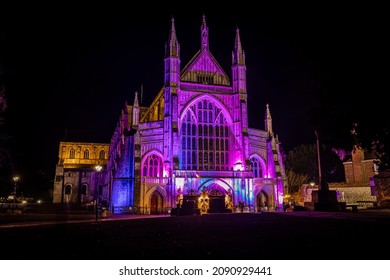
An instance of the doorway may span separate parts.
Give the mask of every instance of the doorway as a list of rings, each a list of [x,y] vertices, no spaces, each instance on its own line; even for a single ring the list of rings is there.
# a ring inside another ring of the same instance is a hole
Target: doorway
[[[150,206],[150,214],[161,214],[163,211],[163,206],[162,208],[163,203],[163,199],[161,195],[158,191],[156,191],[151,195]]]

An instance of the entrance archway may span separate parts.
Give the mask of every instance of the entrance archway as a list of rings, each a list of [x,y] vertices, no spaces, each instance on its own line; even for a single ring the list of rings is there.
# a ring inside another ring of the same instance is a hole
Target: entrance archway
[[[223,213],[232,212],[232,195],[223,187],[216,182],[214,182],[201,190],[207,192],[209,201],[209,207],[207,211],[209,213]]]
[[[163,198],[161,194],[157,191],[154,191],[150,199],[150,214],[159,214],[163,212]]]
[[[270,206],[270,202],[271,202],[269,197],[267,193],[263,190],[259,192],[256,198],[256,204],[258,211],[258,212],[263,211],[268,211]]]

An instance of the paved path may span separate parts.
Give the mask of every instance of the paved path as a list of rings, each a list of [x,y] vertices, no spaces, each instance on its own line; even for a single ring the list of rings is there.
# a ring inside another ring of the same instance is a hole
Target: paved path
[[[7,244],[12,244],[12,250],[7,250],[0,258],[14,260],[39,259],[101,260],[138,259],[148,260],[169,259],[189,260],[194,259],[244,260],[249,259],[273,259],[277,260],[288,259],[348,259],[389,259],[385,253],[390,249],[387,241],[390,222],[390,210],[379,211],[339,212],[286,212],[219,214],[212,214],[200,216],[182,216],[178,217],[146,215],[114,215],[108,218],[101,218],[96,222],[93,214],[84,215],[80,214],[65,215],[60,213],[54,214],[29,214],[17,216],[0,216],[0,239]]]
[[[65,214],[59,213],[51,214],[33,213],[35,214],[29,213],[31,214],[27,214],[9,215],[9,214],[0,216],[0,228],[6,228],[29,227],[46,225],[61,224],[88,223],[96,223],[96,218],[94,214],[76,213],[78,214]],[[142,219],[170,217],[167,215],[141,215],[121,214],[116,215],[110,215],[110,217],[100,217],[99,215],[97,222],[105,222],[123,220]]]

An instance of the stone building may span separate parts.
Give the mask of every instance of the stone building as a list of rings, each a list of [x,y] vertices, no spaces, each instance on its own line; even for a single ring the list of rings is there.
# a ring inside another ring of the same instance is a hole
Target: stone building
[[[60,142],[59,149],[59,161],[56,167],[55,174],[53,198],[53,203],[68,203],[87,204],[91,203],[96,199],[103,201],[109,201],[109,187],[105,181],[106,171],[103,167],[107,165],[108,158],[109,144],[96,143]]]
[[[354,145],[351,154],[351,159],[343,162],[345,174],[345,182],[335,183],[329,183],[329,190],[336,191],[338,202],[344,202],[348,205],[355,204],[362,208],[377,207],[377,200],[374,181],[375,176],[378,174],[377,166],[374,159],[370,155],[366,155],[364,149],[359,145]],[[301,196],[305,205],[308,206],[312,200],[312,191],[318,189],[318,186],[306,184],[301,187]]]
[[[344,161],[345,179],[346,183],[350,184],[363,183],[369,183],[372,179],[377,173],[377,167],[373,158],[366,159],[364,150],[360,146],[356,146],[352,151],[352,156],[350,161]]]
[[[238,27],[233,42],[231,72],[230,78],[209,50],[209,30],[204,15],[201,24],[200,49],[186,65],[182,68],[180,56],[180,46],[173,18],[171,24],[165,49],[164,66],[164,84],[149,107],[140,106],[137,92],[132,105],[126,103],[113,134],[110,144],[98,146],[108,152],[105,163],[95,160],[89,168],[101,163],[104,167],[101,175],[103,190],[107,190],[107,198],[114,213],[132,212],[143,213],[169,213],[175,208],[194,209],[201,213],[244,211],[251,212],[260,211],[265,208],[272,210],[278,209],[283,201],[283,192],[287,182],[278,138],[273,129],[270,107],[265,103],[264,130],[248,127],[248,93],[246,82],[246,60]],[[66,202],[65,190],[61,185],[68,185],[63,175],[67,165],[61,157],[69,155],[69,150],[60,145],[60,160],[56,170],[58,182],[55,186],[55,202]],[[80,194],[70,201],[82,202]]]

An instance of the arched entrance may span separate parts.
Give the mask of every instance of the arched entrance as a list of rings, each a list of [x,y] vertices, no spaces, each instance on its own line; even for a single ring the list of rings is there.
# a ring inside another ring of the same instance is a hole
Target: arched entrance
[[[159,214],[163,213],[163,198],[161,194],[157,191],[154,191],[150,199],[150,214]]]
[[[223,213],[232,212],[232,195],[228,192],[221,186],[217,183],[213,183],[203,189],[203,191],[207,191],[209,202],[209,206],[207,212],[210,213]]]
[[[72,191],[72,185],[68,184],[65,187],[64,185],[63,192],[63,202],[65,203],[69,203],[71,199]]]
[[[268,195],[265,191],[264,192],[263,190],[259,192],[256,198],[256,204],[258,212],[263,211],[268,211],[270,206],[270,199]]]

